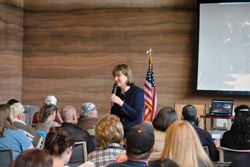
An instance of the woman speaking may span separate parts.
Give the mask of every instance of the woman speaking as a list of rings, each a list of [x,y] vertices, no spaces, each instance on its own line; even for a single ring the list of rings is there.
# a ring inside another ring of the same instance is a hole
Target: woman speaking
[[[116,66],[115,66],[113,70],[113,75],[115,82],[112,93],[111,98],[112,107],[111,108],[111,114],[117,115],[120,119],[123,125],[125,136],[125,138],[127,134],[130,129],[134,126],[141,123],[143,118],[142,118],[144,107],[144,91],[133,83],[133,76],[132,71],[128,65],[124,64],[120,64]]]

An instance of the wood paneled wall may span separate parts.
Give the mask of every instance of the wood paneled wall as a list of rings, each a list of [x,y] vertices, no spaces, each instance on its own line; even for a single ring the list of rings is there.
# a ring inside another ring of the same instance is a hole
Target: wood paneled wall
[[[22,0],[10,1],[5,1],[1,0],[0,3],[0,55],[1,59],[0,64],[0,91],[1,89],[0,98],[0,103],[6,103],[9,99],[14,98],[21,100],[22,94],[22,70],[23,36],[23,15]]]
[[[46,1],[42,0],[24,0],[23,51],[23,71],[22,97],[23,103],[41,105],[46,95],[51,94],[55,95],[58,99],[59,106],[66,104],[73,104],[79,110],[81,104],[88,101],[96,103],[97,107],[101,114],[108,113],[110,106],[109,100],[112,87],[114,81],[111,73],[114,66],[120,63],[126,63],[130,65],[134,73],[136,84],[143,87],[145,77],[148,63],[148,59],[145,53],[147,49],[151,48],[154,50],[153,59],[154,70],[158,94],[159,108],[166,106],[173,106],[175,102],[188,103],[205,103],[209,104],[212,98],[221,98],[212,94],[208,95],[200,95],[194,92],[196,72],[197,18],[197,14],[196,1],[184,0],[177,1],[173,0],[169,1],[159,0],[154,1],[150,0],[140,0],[136,1],[132,0],[125,1],[121,0],[106,0],[102,1],[92,0],[63,0],[59,1],[55,0]],[[249,104],[249,98],[236,98],[234,97],[237,103],[244,103]]]

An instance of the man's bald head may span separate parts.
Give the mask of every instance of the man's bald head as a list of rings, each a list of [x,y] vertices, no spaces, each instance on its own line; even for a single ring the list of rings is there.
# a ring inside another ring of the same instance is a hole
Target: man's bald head
[[[63,107],[61,115],[64,122],[68,122],[76,124],[77,122],[77,116],[75,107],[71,105],[67,105]]]

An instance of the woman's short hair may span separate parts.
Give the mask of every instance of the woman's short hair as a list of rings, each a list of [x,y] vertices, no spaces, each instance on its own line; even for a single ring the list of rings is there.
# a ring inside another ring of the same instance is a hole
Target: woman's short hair
[[[39,122],[43,122],[42,123],[46,121],[50,115],[54,114],[57,110],[57,106],[52,104],[50,105],[46,105],[46,104],[40,109],[39,116]]]
[[[24,151],[16,158],[12,167],[52,167],[53,165],[53,161],[51,155],[46,151],[39,149],[31,149]]]
[[[123,141],[124,135],[123,126],[120,120],[117,116],[113,115],[108,115],[99,119],[96,125],[95,130],[96,138],[97,142],[97,146],[101,148],[107,148],[109,144],[114,143],[119,143],[119,144]]]
[[[68,148],[74,145],[74,142],[72,136],[71,136],[61,127],[52,127],[46,137],[45,142],[44,149],[48,151],[51,155],[60,156],[61,156],[64,151]]]
[[[11,112],[10,111],[10,106],[7,104],[0,104],[0,137],[3,136],[4,130],[5,128],[16,129],[14,126],[10,116]]]
[[[118,64],[120,65],[116,65],[114,68],[112,73],[113,77],[118,76],[120,76],[121,73],[126,76],[127,76],[127,85],[132,85],[133,83],[133,76],[131,68],[127,65],[125,64]]]
[[[197,120],[197,111],[196,107],[190,104],[188,104],[184,106],[182,110],[182,115],[184,119],[185,120],[191,123],[196,122]]]
[[[165,107],[161,109],[158,113],[156,117],[154,118],[153,123],[153,127],[158,130],[165,132],[166,130],[172,123],[178,119],[178,115],[176,111],[173,108],[169,107]]]
[[[162,151],[161,158],[169,158],[175,161],[175,162],[181,166],[192,167],[199,167],[198,162],[206,164],[206,166],[212,166],[212,162],[211,161],[204,150],[202,146],[199,138],[195,130],[189,122],[181,120],[177,120],[167,129],[166,134],[166,138],[165,145]]]

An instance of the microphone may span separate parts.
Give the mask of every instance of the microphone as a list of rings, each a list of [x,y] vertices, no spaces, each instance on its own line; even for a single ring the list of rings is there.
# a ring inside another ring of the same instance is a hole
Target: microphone
[[[113,85],[112,94],[116,94],[117,90],[117,86],[116,83]],[[111,102],[111,107],[115,106],[114,105],[114,102]]]

